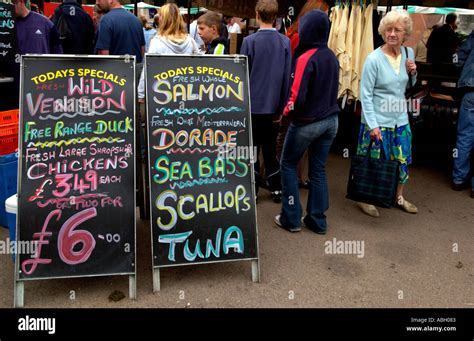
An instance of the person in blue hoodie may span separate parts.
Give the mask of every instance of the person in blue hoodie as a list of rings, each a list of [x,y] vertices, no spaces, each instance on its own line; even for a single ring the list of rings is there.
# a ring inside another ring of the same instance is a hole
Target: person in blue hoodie
[[[339,64],[335,55],[327,46],[329,27],[329,20],[327,14],[320,10],[313,10],[301,17],[299,25],[299,34],[300,42],[295,52],[296,66],[291,94],[282,117],[291,121],[287,133],[283,147],[281,162],[282,194],[282,207],[281,214],[275,217],[275,224],[291,232],[296,232],[301,230],[302,209],[299,198],[297,171],[297,165],[307,148],[309,152],[309,192],[307,206],[307,213],[303,220],[306,227],[317,234],[326,234],[327,226],[325,213],[329,207],[328,194],[325,166],[329,151],[337,132],[339,107],[337,103],[337,97],[339,73]]]
[[[257,150],[257,161],[255,165],[257,184],[265,182],[259,172],[258,153],[262,150],[267,185],[271,193],[272,200],[278,204],[281,200],[281,190],[280,167],[278,162],[276,145],[278,128],[274,118],[280,116],[287,101],[290,87],[291,59],[291,47],[289,38],[279,33],[272,27],[278,13],[278,4],[276,0],[259,0],[256,5],[256,16],[260,27],[258,31],[244,39],[241,49],[241,54],[248,56],[252,122],[252,135],[253,143]],[[258,191],[258,184],[255,189]]]

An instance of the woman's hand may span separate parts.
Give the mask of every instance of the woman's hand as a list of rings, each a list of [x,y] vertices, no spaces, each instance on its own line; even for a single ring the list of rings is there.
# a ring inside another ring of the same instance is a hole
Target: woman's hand
[[[375,128],[371,130],[370,135],[371,139],[375,140],[376,141],[382,140],[382,137],[381,132],[379,128]]]
[[[138,103],[140,103],[144,104],[145,102],[145,98],[139,98],[138,101]]]
[[[416,64],[412,60],[408,59],[407,58],[406,63],[407,72],[412,76],[416,74],[416,70],[417,68]]]

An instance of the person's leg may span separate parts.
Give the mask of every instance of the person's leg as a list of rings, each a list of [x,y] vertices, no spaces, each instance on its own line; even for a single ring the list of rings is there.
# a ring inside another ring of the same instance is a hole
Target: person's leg
[[[356,154],[362,156],[366,156],[368,152],[368,148],[371,140],[370,133],[370,129],[365,124],[361,123],[360,130],[359,128],[358,142]],[[379,217],[380,215],[377,209],[374,205],[369,204],[360,202],[356,202],[357,206],[366,214],[373,217]],[[380,158],[380,142],[376,141],[378,142],[374,142],[371,151],[371,157],[376,158]]]
[[[329,209],[328,187],[325,168],[328,155],[333,141],[337,133],[338,123],[338,116],[332,116],[317,123],[314,136],[319,136],[313,140],[309,147],[309,180],[310,180],[308,201],[307,204],[307,214],[304,220],[305,225],[314,232],[322,234],[326,233],[327,225],[325,212]]]
[[[259,156],[261,144],[261,139],[259,133],[262,129],[261,121],[259,115],[252,115],[252,135],[253,147],[256,148],[255,163],[254,162],[255,184],[255,192],[257,196],[259,188],[259,183],[263,181],[263,178],[260,173],[260,163]]]
[[[465,94],[462,101],[459,113],[457,128],[457,142],[456,144],[457,154],[454,161],[452,176],[453,180],[453,189],[461,189],[468,179],[470,164],[470,155],[474,145],[474,92],[470,92]]]
[[[289,128],[290,122],[289,118],[287,117],[282,116],[279,124],[277,137],[276,148],[277,155],[277,159],[280,164],[281,160],[281,159],[283,148],[284,143],[288,128]]]
[[[306,126],[297,126],[291,123],[284,143],[281,164],[282,194],[282,209],[280,217],[280,221],[283,227],[290,228],[301,227],[301,216],[302,210],[299,198],[298,182],[296,170],[298,162],[312,140],[312,136],[311,131],[306,131]]]
[[[411,151],[412,137],[411,129],[409,125],[397,127],[391,133],[389,137],[389,159],[396,160],[399,162],[399,182],[397,186],[396,198],[396,205],[397,205],[406,212],[414,214],[418,212],[417,207],[405,199],[403,192],[409,178],[408,169],[408,165],[412,163]]]
[[[266,179],[268,183],[270,191],[272,192],[272,199],[276,202],[280,202],[281,198],[281,182],[280,165],[277,159],[277,151],[276,146],[278,130],[278,125],[273,122],[273,115],[265,115],[264,128],[262,126],[262,151],[264,162]]]
[[[301,188],[309,189],[308,171],[309,167],[308,165],[309,159],[309,155],[307,149],[298,164],[297,170],[299,186]]]

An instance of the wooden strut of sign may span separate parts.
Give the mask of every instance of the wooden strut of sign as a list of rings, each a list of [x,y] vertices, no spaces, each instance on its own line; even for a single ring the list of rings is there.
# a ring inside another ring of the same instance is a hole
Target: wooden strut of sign
[[[136,256],[136,224],[135,113],[136,81],[134,56],[99,56],[23,55],[21,62],[20,99],[20,111],[18,203],[16,234],[17,241],[36,245],[36,249],[28,254],[21,254],[17,247],[15,257],[14,307],[24,307],[25,281],[48,279],[125,275],[129,277],[129,297],[136,300],[136,281],[137,277]]]
[[[152,238],[153,293],[161,289],[160,268],[237,261],[252,261],[252,282],[260,282],[260,273],[255,196],[255,184],[253,163],[254,157],[253,150],[244,157],[219,154],[218,149],[227,146],[234,146],[234,151],[240,147],[249,149],[253,146],[251,128],[249,80],[247,56],[190,56],[145,54],[145,67],[150,195],[150,223]],[[244,170],[237,175],[239,166]],[[240,194],[232,198],[233,191]]]

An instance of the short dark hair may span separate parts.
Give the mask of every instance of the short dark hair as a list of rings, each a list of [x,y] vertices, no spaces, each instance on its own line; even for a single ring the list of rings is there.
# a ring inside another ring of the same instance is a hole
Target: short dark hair
[[[457,14],[455,13],[450,13],[446,15],[445,23],[450,24],[452,24],[456,22],[457,18]]]
[[[222,21],[221,17],[218,13],[211,11],[209,11],[204,14],[198,19],[197,24],[199,25],[203,24],[209,27],[216,26],[217,32],[219,34],[221,33]]]
[[[265,23],[273,23],[277,16],[278,12],[278,4],[277,0],[259,0],[256,5],[255,9],[259,16],[261,20]]]

